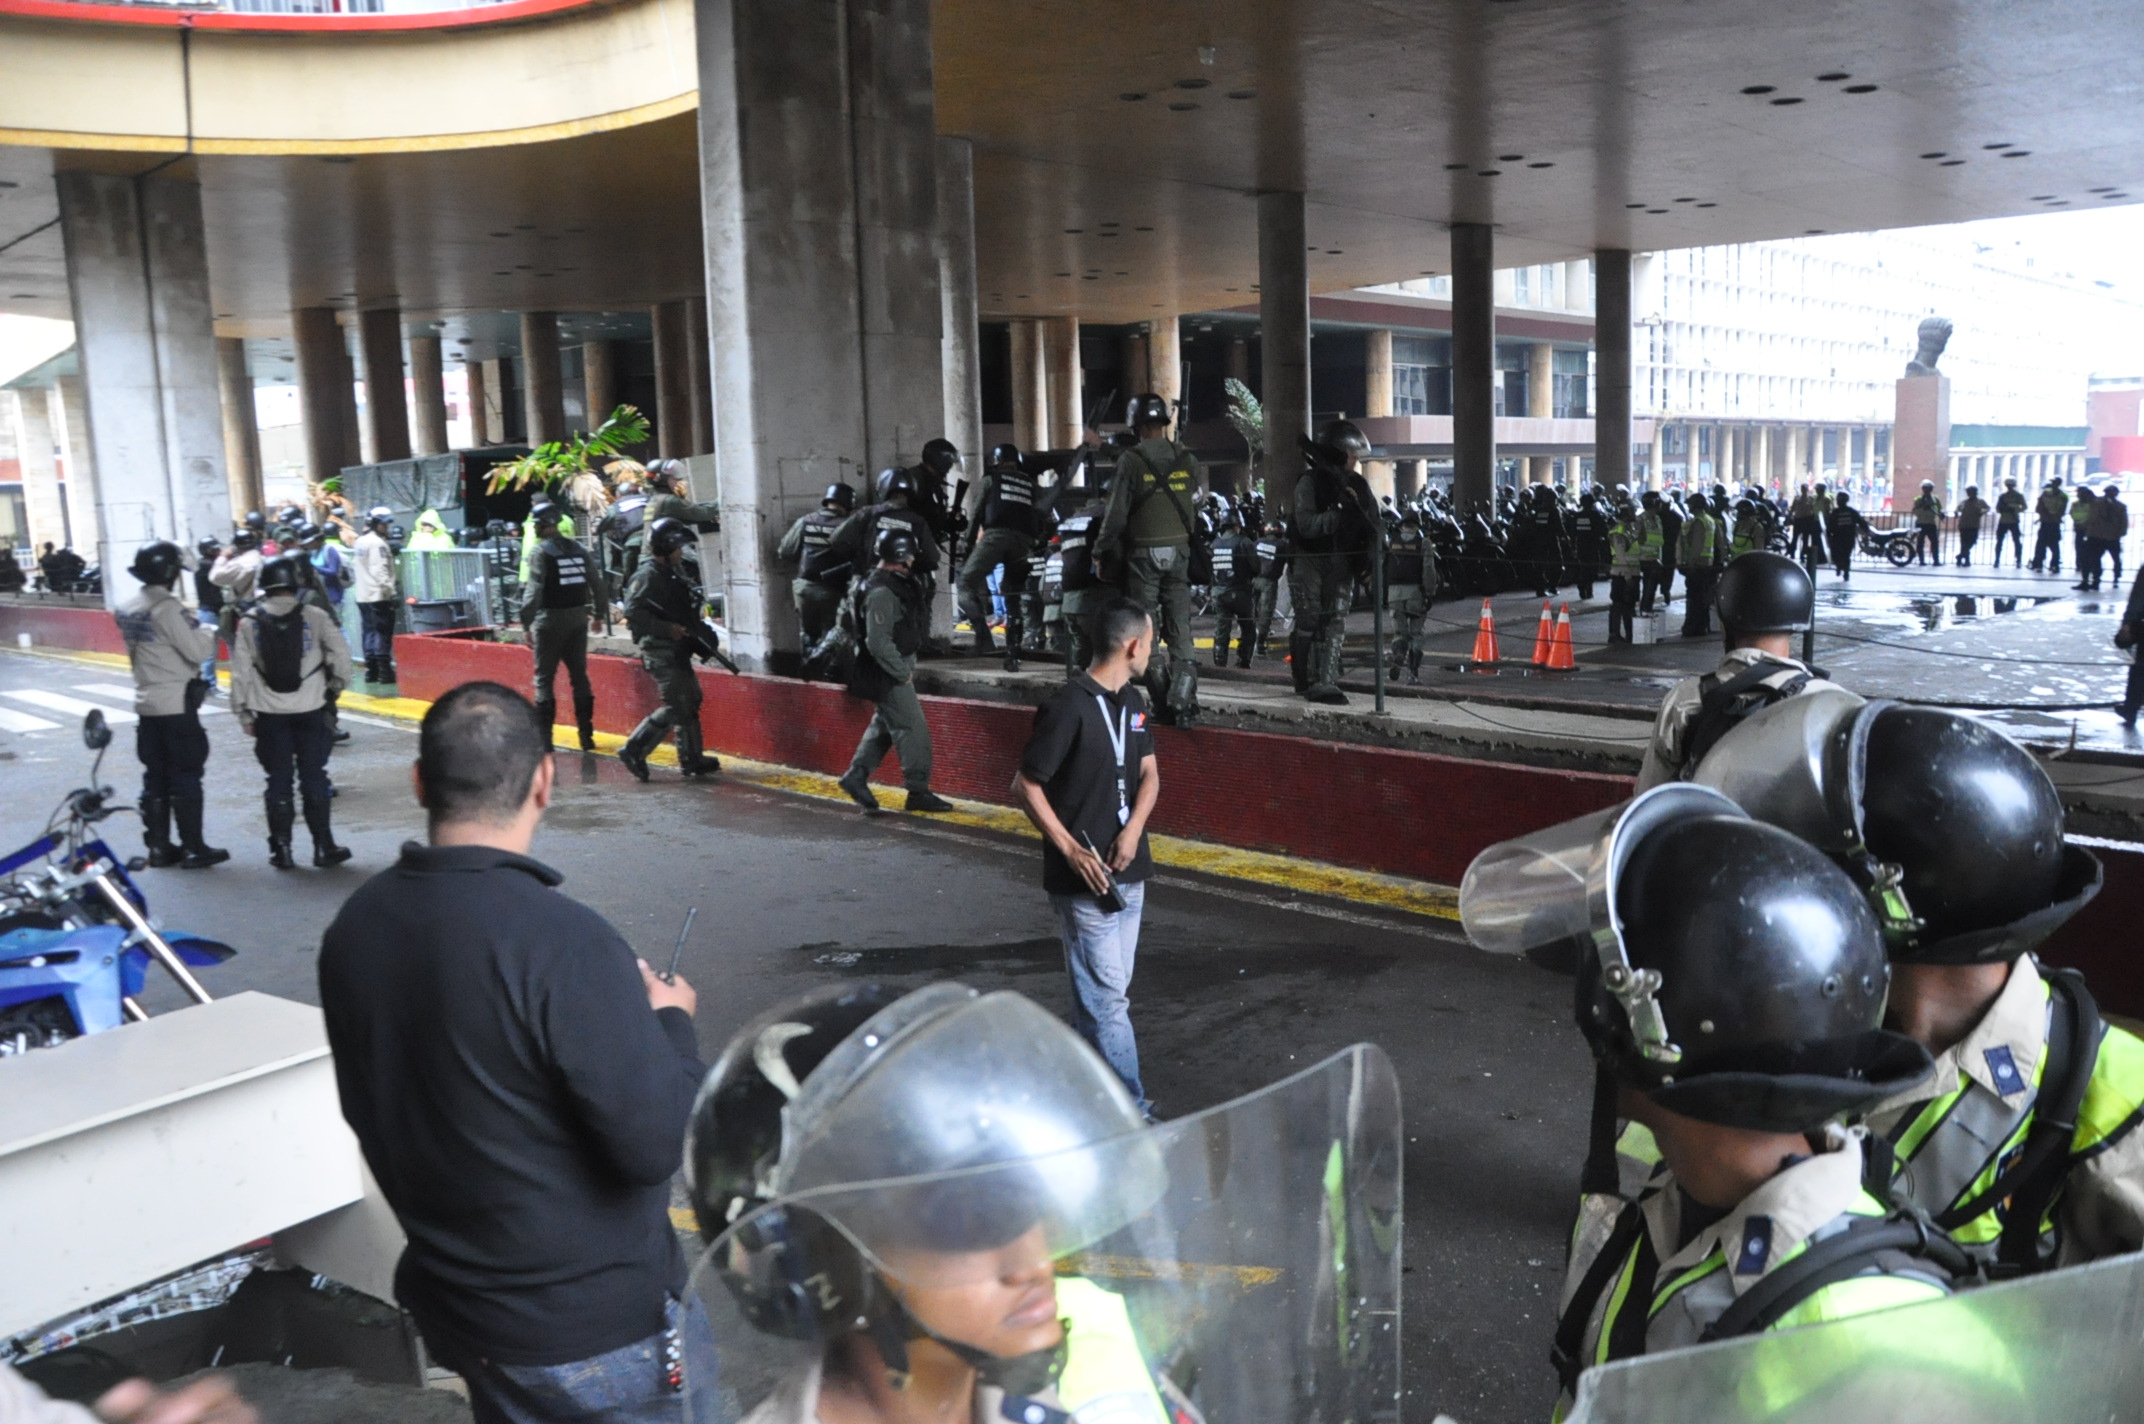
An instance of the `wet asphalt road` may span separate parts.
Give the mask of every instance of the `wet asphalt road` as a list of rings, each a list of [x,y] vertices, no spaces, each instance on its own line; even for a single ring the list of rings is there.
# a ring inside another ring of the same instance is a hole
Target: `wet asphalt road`
[[[1522,962],[1490,959],[1456,940],[1453,927],[1170,875],[1150,892],[1133,1000],[1148,1087],[1163,1115],[1181,1115],[1250,1091],[1360,1039],[1381,1044],[1398,1066],[1406,1115],[1405,1416],[1423,1422],[1443,1411],[1471,1424],[1543,1419],[1555,1395],[1546,1355],[1589,1093],[1585,1051],[1568,1018],[1568,982]],[[700,993],[699,1036],[709,1061],[736,1027],[781,998],[842,978],[873,977],[906,987],[951,977],[982,989],[1013,987],[1063,1015],[1070,999],[1033,846],[719,781],[689,787],[658,767],[653,785],[637,785],[613,759],[562,757],[561,793],[534,853],[566,874],[564,891],[602,911],[650,959],[663,964],[687,906],[701,910],[681,968]],[[147,871],[142,879],[163,922],[233,943],[239,957],[203,976],[217,993],[249,988],[314,1002],[317,939],[347,894],[423,828],[407,780],[414,730],[348,716],[354,740],[335,755],[337,833],[357,854],[340,870],[275,872],[266,865],[256,766],[231,717],[211,715],[209,834],[235,858],[213,872]],[[71,724],[0,734],[0,850],[31,840],[66,790],[85,781],[88,761]],[[19,697],[24,690],[122,708],[125,671],[13,654],[0,655],[0,708],[67,724],[66,711]],[[129,798],[138,787],[130,727],[118,727],[103,777]],[[177,991],[159,982],[147,998],[153,1011],[180,1006]],[[134,827],[114,822],[115,845],[139,846]]]

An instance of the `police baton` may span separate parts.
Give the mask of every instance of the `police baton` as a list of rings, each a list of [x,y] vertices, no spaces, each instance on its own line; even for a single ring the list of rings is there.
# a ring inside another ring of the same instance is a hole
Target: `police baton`
[[[676,978],[684,946],[697,914],[697,906],[690,908],[676,941],[672,959],[668,967],[661,977],[665,983],[674,983]]]

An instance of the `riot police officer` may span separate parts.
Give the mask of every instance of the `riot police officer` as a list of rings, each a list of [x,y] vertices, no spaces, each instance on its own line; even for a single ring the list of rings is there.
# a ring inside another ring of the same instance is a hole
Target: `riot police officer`
[[[1070,667],[1083,667],[1091,659],[1092,641],[1089,614],[1099,608],[1111,590],[1099,577],[1095,549],[1103,508],[1100,497],[1086,487],[1075,485],[1066,491],[1063,502],[1070,504],[1071,512],[1060,519],[1057,535],[1060,582],[1060,613]]]
[[[1687,776],[1719,738],[1743,718],[1781,699],[1837,686],[1792,656],[1793,634],[1813,626],[1815,589],[1807,572],[1790,558],[1766,551],[1736,558],[1720,578],[1715,601],[1725,633],[1726,655],[1715,672],[1681,680],[1663,701],[1636,783],[1641,790]]]
[[[791,583],[792,597],[800,621],[802,646],[807,653],[832,629],[839,615],[841,600],[852,569],[831,552],[835,533],[854,510],[855,490],[844,482],[827,485],[818,509],[798,518],[780,540],[776,556],[795,570]]]
[[[925,442],[917,464],[908,468],[916,493],[916,507],[925,513],[933,539],[942,547],[952,547],[957,535],[967,527],[965,512],[955,507],[948,486],[951,472],[962,463],[960,452],[952,442],[940,436]]]
[[[1197,716],[1195,655],[1190,631],[1192,546],[1198,541],[1193,506],[1204,480],[1197,457],[1169,435],[1171,416],[1166,400],[1147,392],[1131,399],[1125,418],[1138,440],[1120,456],[1094,546],[1105,578],[1121,569],[1117,581],[1126,595],[1149,610],[1169,657],[1150,661],[1146,682],[1150,703],[1162,719],[1186,725]]]
[[[620,761],[641,781],[649,780],[648,755],[675,729],[680,772],[689,777],[720,771],[719,759],[704,754],[700,721],[701,693],[692,661],[694,632],[701,619],[701,593],[682,568],[685,551],[697,540],[693,529],[675,520],[662,519],[649,525],[645,555],[625,595],[627,625],[636,641],[644,666],[655,682],[663,703],[638,725],[619,752]]]
[[[561,514],[555,505],[544,501],[533,506],[529,516],[539,540],[532,554],[521,616],[534,657],[534,707],[547,734],[555,724],[558,710],[553,680],[562,662],[572,683],[575,719],[582,751],[595,750],[594,694],[587,670],[587,648],[592,614],[607,603],[602,572],[582,545],[559,534]]]
[[[1610,556],[1608,533],[1610,521],[1608,514],[1602,507],[1598,490],[1589,486],[1581,496],[1577,509],[1570,514],[1569,523],[1573,555],[1572,571],[1579,596],[1583,600],[1591,600],[1595,582],[1602,577]]]
[[[852,584],[870,576],[879,535],[887,528],[898,528],[908,532],[915,541],[913,569],[925,586],[927,603],[930,579],[941,563],[940,547],[933,537],[929,512],[924,508],[914,472],[904,468],[887,468],[874,478],[873,502],[858,509],[837,527],[829,544],[831,557],[849,567]]]
[[[1016,445],[1002,442],[991,449],[977,516],[980,532],[960,572],[960,612],[972,628],[978,653],[995,652],[989,619],[992,606],[987,581],[992,571],[1002,569],[1000,589],[1007,610],[1005,669],[1018,671],[1025,615],[1022,598],[1031,553],[1053,493],[1042,490],[1034,474],[1029,472]]]
[[[257,603],[248,605],[232,644],[231,708],[254,741],[256,756],[266,776],[264,804],[269,827],[270,864],[279,870],[296,867],[291,841],[296,815],[291,782],[295,772],[304,817],[313,841],[313,865],[325,869],[349,860],[352,852],[334,841],[331,827],[332,789],[325,769],[334,737],[332,705],[337,694],[347,686],[351,670],[348,650],[335,619],[320,607],[301,600],[300,556],[277,556],[260,566]]]
[[[1255,635],[1253,655],[1261,658],[1265,656],[1282,584],[1291,562],[1293,552],[1284,520],[1263,521],[1256,545],[1257,571],[1253,580]]]
[[[1296,689],[1314,703],[1345,706],[1347,698],[1338,686],[1346,621],[1361,563],[1375,543],[1376,502],[1358,469],[1371,446],[1358,427],[1348,420],[1334,420],[1322,427],[1315,441],[1303,440],[1306,468],[1296,483],[1290,573],[1295,629],[1291,641],[1291,660]]]
[[[212,673],[218,634],[191,617],[173,591],[185,574],[182,551],[173,543],[158,541],[140,547],[129,570],[143,587],[116,610],[116,621],[125,642],[136,687],[137,753],[144,769],[139,806],[150,866],[205,869],[229,859],[229,851],[209,845],[204,838],[202,776],[211,745],[198,716],[208,685],[200,673],[205,660]],[[174,819],[180,836],[176,848],[170,839]]]
[[[847,690],[876,705],[840,787],[867,812],[879,807],[868,780],[889,750],[897,753],[907,791],[905,809],[912,812],[945,812],[955,807],[929,790],[933,748],[928,725],[913,686],[916,658],[928,629],[929,607],[926,593],[912,570],[917,548],[913,535],[892,525],[878,532],[875,570],[858,589],[856,622],[863,635]]]
[[[648,469],[648,481],[650,492],[643,513],[643,529],[665,519],[671,519],[692,527],[696,534],[717,532],[720,528],[720,510],[717,504],[695,502],[686,497],[686,472],[682,460],[661,459]]]
[[[1388,616],[1392,621],[1393,636],[1388,655],[1390,674],[1396,678],[1404,666],[1410,683],[1418,681],[1424,631],[1430,605],[1439,585],[1433,550],[1422,529],[1419,509],[1411,505],[1401,514],[1398,530],[1386,546],[1384,580]]]
[[[1825,524],[1831,564],[1842,581],[1850,581],[1853,558],[1861,535],[1870,528],[1864,516],[1853,506],[1849,493],[1843,490],[1837,495],[1832,508],[1826,515]]]
[[[1213,657],[1214,667],[1227,666],[1232,630],[1236,637],[1238,667],[1249,668],[1254,640],[1257,595],[1253,585],[1260,569],[1256,542],[1239,526],[1234,511],[1225,514],[1212,553],[1212,601],[1216,611]]]

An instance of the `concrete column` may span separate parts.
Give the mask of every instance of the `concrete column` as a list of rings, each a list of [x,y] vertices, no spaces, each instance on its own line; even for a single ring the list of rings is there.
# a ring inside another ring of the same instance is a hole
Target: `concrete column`
[[[1144,331],[1132,330],[1123,335],[1120,344],[1120,362],[1121,396],[1129,398],[1148,391],[1151,387],[1148,338]],[[1104,413],[1104,419],[1110,419],[1121,413],[1121,406],[1117,410]]]
[[[507,402],[510,385],[507,359],[493,358],[481,363],[481,395],[485,426],[493,445],[509,444],[509,432]]]
[[[521,313],[520,326],[525,425],[531,446],[568,438],[563,399],[560,340],[556,312],[539,311]]]
[[[244,341],[239,338],[217,338],[219,393],[230,504],[234,516],[265,506],[261,452],[253,381],[247,366]]]
[[[961,451],[971,475],[973,497],[979,501],[981,481],[973,476],[983,468],[983,429],[980,388],[980,334],[975,227],[972,141],[964,138],[941,137],[936,140],[936,163],[941,335],[940,371],[944,398],[943,434]]]
[[[1567,311],[1586,311],[1592,308],[1591,274],[1586,260],[1575,260],[1564,263],[1564,306]]]
[[[470,430],[470,443],[472,448],[482,448],[498,443],[489,419],[485,385],[485,363],[478,361],[464,361],[463,366]]]
[[[86,396],[82,376],[60,376],[47,394],[47,411],[62,465],[63,486],[70,536],[80,550],[97,546],[102,539],[97,469],[91,443]]]
[[[1148,369],[1146,389],[1160,396],[1180,418],[1177,407],[1183,396],[1180,320],[1176,314],[1172,313],[1149,322],[1146,347]]]
[[[686,371],[692,454],[710,453],[714,445],[712,392],[707,308],[704,296],[688,297],[684,303],[686,320]]]
[[[446,398],[441,340],[437,335],[415,335],[407,338],[409,379],[412,396],[412,434],[414,453],[423,456],[445,453],[449,448]]]
[[[581,343],[583,378],[588,426],[591,431],[597,428],[610,416],[618,402],[615,369],[615,347],[610,340],[596,340]]]
[[[1230,338],[1226,350],[1224,372],[1225,377],[1236,381],[1248,387],[1250,382],[1249,342],[1244,337]]]
[[[1083,413],[1081,408],[1082,374],[1079,352],[1079,319],[1073,315],[1047,318],[1043,326],[1048,397],[1048,439],[1051,448],[1068,448],[1081,442]]]
[[[1014,439],[1023,450],[1038,450],[1046,447],[1048,436],[1048,403],[1047,366],[1044,351],[1042,320],[1035,318],[1014,318],[1010,324]]]
[[[785,575],[772,567],[773,546],[794,518],[816,506],[822,487],[914,456],[945,420],[935,126],[929,0],[699,0],[696,10],[702,207],[724,539],[723,559],[731,635],[739,657],[762,666],[772,652],[795,650],[798,635]]]
[[[1455,476],[1454,497],[1464,503],[1489,500],[1493,495],[1496,454],[1494,424],[1496,370],[1494,339],[1494,250],[1492,229],[1484,224],[1456,224],[1450,234],[1453,261],[1452,290],[1453,431]]]
[[[1305,203],[1302,192],[1277,191],[1258,195],[1261,346],[1261,399],[1264,409],[1264,472],[1268,509],[1281,516],[1292,513],[1294,486],[1302,462],[1298,442],[1308,431],[1310,416],[1310,338]]]
[[[89,400],[90,439],[97,451],[100,540],[97,549],[109,607],[127,599],[138,585],[123,572],[139,545],[161,538],[186,543],[227,523],[229,512],[213,318],[199,188],[192,181],[166,176],[129,178],[76,170],[57,174],[59,210],[82,378]]]
[[[684,302],[667,302],[651,306],[657,396],[655,418],[657,453],[661,458],[683,458],[690,453],[692,415],[690,391],[689,325]]]
[[[1631,453],[1631,404],[1632,398],[1631,255],[1627,250],[1603,249],[1594,254],[1593,297],[1596,309],[1596,344],[1594,405],[1596,481],[1610,488],[1629,482]]]
[[[1800,484],[1804,481],[1805,451],[1804,428],[1799,425],[1788,426],[1785,432],[1785,472],[1783,482],[1790,497],[1798,494]]]
[[[333,311],[326,308],[302,308],[291,313],[301,412],[305,430],[306,478],[316,484],[336,476],[345,464],[346,423],[355,420],[354,391],[343,381],[342,334]]]
[[[56,458],[56,443],[45,389],[33,390],[0,390],[0,413],[8,419],[19,463],[25,502],[26,536],[34,553],[41,553],[45,541],[64,547],[72,542]]]
[[[1394,415],[1394,385],[1392,332],[1388,329],[1371,329],[1365,333],[1365,404],[1362,414],[1367,418],[1384,418]]]
[[[401,317],[398,309],[365,310],[357,314],[358,342],[366,393],[360,444],[367,463],[409,458],[412,449],[402,344]]]
[[[1422,461],[1414,460],[1400,460],[1393,462],[1393,481],[1395,497],[1403,502],[1417,495],[1421,488],[1420,470]]]
[[[1554,347],[1548,342],[1532,343],[1528,352],[1527,407],[1525,414],[1530,418],[1547,419],[1553,416]],[[1554,461],[1549,457],[1537,456],[1530,459],[1530,482],[1535,483],[1554,483]]]

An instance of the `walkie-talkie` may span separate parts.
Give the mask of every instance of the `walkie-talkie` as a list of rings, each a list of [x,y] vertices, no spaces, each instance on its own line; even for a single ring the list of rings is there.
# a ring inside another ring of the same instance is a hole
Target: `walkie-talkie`
[[[1095,896],[1102,907],[1112,913],[1121,913],[1126,907],[1118,888],[1115,876],[1106,859],[1096,847],[1086,832],[1082,830],[1079,834],[1081,843],[1101,862],[1108,881],[1107,888]]]

